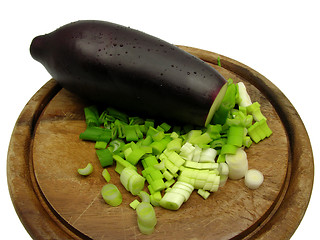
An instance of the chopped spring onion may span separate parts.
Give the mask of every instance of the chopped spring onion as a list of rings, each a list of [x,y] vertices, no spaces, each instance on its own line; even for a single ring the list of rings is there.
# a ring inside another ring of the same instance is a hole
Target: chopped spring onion
[[[175,192],[184,195],[185,199],[184,202],[186,202],[189,198],[191,194],[194,189],[194,187],[190,184],[181,181],[177,181],[172,187],[170,191],[173,192]]]
[[[153,180],[149,183],[152,187],[154,190],[155,191],[160,191],[164,189],[165,189],[165,184],[163,180],[161,179],[156,179],[158,180]]]
[[[123,122],[128,123],[128,116],[124,113],[117,110],[113,108],[109,107],[106,111],[107,111],[109,115],[114,117],[114,118],[118,119]]]
[[[153,171],[149,172],[149,174],[153,181],[160,179],[163,179],[163,175],[160,170],[158,170],[153,167],[151,168],[155,169]]]
[[[194,146],[195,148],[193,152],[193,155],[191,161],[195,162],[199,162],[200,160],[202,149],[202,148],[197,145]]]
[[[268,125],[267,124],[266,119],[262,119],[261,121],[257,122],[255,122],[250,128],[249,126],[248,133],[249,135],[254,142],[257,143],[264,139],[272,134],[272,132]]]
[[[202,132],[201,130],[190,130],[186,135],[186,142],[192,143],[193,140],[198,137],[201,136]]]
[[[160,206],[172,210],[178,210],[184,202],[188,200],[194,189],[206,200],[211,192],[215,192],[226,183],[227,179],[239,179],[244,177],[248,188],[254,189],[261,185],[263,178],[259,174],[253,175],[248,168],[247,156],[243,149],[249,147],[253,142],[257,143],[272,134],[260,109],[260,104],[256,102],[252,103],[243,83],[235,83],[229,78],[227,91],[210,124],[203,128],[199,128],[188,124],[183,126],[172,126],[164,122],[160,123],[152,119],[145,119],[138,117],[129,117],[125,114],[109,107],[99,116],[96,106],[90,107],[85,109],[87,129],[79,135],[80,139],[96,142],[95,146],[100,163],[104,167],[109,166],[116,162],[115,171],[120,174],[120,181],[127,191],[140,197],[141,202],[136,199],[130,203],[130,207],[137,210],[138,220],[138,227],[143,234],[152,234],[156,221],[154,214],[151,222],[142,216],[146,214],[152,216],[153,206]],[[104,199],[114,205],[120,204],[123,198],[105,187],[101,193]],[[105,168],[102,173],[106,181],[110,182],[110,174]],[[138,173],[136,166],[140,161],[143,167],[142,176]],[[149,193],[143,191],[146,182]]]
[[[246,186],[250,189],[254,189],[252,190],[259,188],[262,183],[263,183],[264,179],[264,177],[262,173],[258,170],[254,169],[249,169],[251,170],[248,170],[245,176],[245,177],[244,181]]]
[[[132,164],[132,165],[136,165],[138,162],[146,152],[145,151],[143,148],[139,148],[132,150],[128,156],[126,158],[126,160]],[[130,149],[129,147],[128,149]]]
[[[204,133],[199,136],[192,138],[194,139],[189,140],[190,143],[194,145],[204,145],[210,143],[212,140],[209,134],[209,133],[206,132]]]
[[[121,139],[125,138],[124,127],[123,121],[122,123],[120,120],[116,119],[114,122],[114,130],[117,134],[117,136]]]
[[[210,192],[207,191],[202,189],[198,189],[197,193],[202,197],[205,199],[206,199],[210,196]]]
[[[145,178],[142,176],[135,170],[131,168],[127,168],[126,166],[121,172],[120,177],[120,181],[127,191],[130,191],[133,195],[137,195],[144,187],[145,182]]]
[[[145,146],[149,146],[153,141],[152,137],[149,135],[147,136],[142,140],[141,145]]]
[[[78,169],[78,173],[81,175],[86,176],[90,175],[93,171],[93,165],[90,163],[89,162],[85,168],[82,168]]]
[[[109,144],[110,147],[112,147],[112,152],[115,153],[119,153],[124,145],[125,145],[124,141],[123,141],[120,139],[114,139],[116,140],[112,140]]]
[[[152,136],[153,141],[157,141],[155,142],[162,140],[165,136],[165,135],[164,131],[159,131],[153,135]]]
[[[149,126],[148,130],[146,134],[146,135],[151,137],[159,132],[159,130],[158,130],[152,126]]]
[[[134,125],[143,124],[144,123],[144,119],[143,119],[139,117],[129,117],[129,125]]]
[[[221,67],[221,61],[219,56],[218,55],[217,61],[217,65]]]
[[[165,184],[165,188],[168,188],[175,183],[175,179],[172,178],[172,179],[166,181]]]
[[[228,175],[220,175],[220,180],[219,187],[223,187],[227,181],[228,179]]]
[[[217,163],[224,163],[225,161],[225,155],[221,154],[220,154],[217,159]]]
[[[159,125],[165,132],[167,132],[171,129],[171,125],[167,124],[169,123],[164,122],[163,123]]]
[[[108,143],[104,141],[97,141],[95,145],[95,148],[98,149],[105,149],[106,148]]]
[[[136,199],[132,201],[129,205],[131,208],[135,210],[140,203],[139,200]]]
[[[151,167],[159,163],[158,162],[158,161],[156,157],[152,155],[150,156],[149,156],[142,160],[142,164],[144,164],[145,162],[144,168]]]
[[[122,202],[122,196],[120,192],[116,186],[113,184],[109,183],[105,185],[104,185],[101,191],[101,194],[106,203],[112,206],[119,206]]]
[[[167,150],[165,151],[164,152],[164,153],[173,164],[178,167],[182,166],[185,162],[185,161],[179,154],[174,151],[171,151]]]
[[[206,148],[208,149],[203,149],[200,156],[199,162],[211,162],[211,163],[215,162],[215,159],[217,155],[217,150],[216,150],[213,148]]]
[[[174,178],[173,174],[172,174],[167,170],[166,169],[163,173],[164,178],[168,181],[172,180]]]
[[[216,124],[224,124],[228,116],[230,111],[235,107],[236,102],[237,88],[236,86],[231,79],[228,79],[229,83],[224,97],[219,107],[215,113],[214,115],[211,123]]]
[[[260,104],[257,102],[255,102],[250,105],[245,108],[247,108],[247,112],[252,115],[254,120],[257,122],[263,120],[261,119],[266,119],[264,115],[261,113]]]
[[[141,175],[137,173],[138,174],[133,175],[129,180],[128,186],[129,190],[132,194],[133,195],[137,195],[144,187],[145,182],[145,178],[141,176]]]
[[[152,195],[156,192],[152,187],[151,185],[148,185],[148,189],[151,195]]]
[[[142,171],[142,175],[147,179],[147,181],[151,186],[154,191],[160,191],[164,189],[165,187],[165,185],[163,179],[164,177],[162,172],[154,167],[156,164],[153,166],[146,166],[146,168]]]
[[[126,141],[129,142],[134,141],[138,141],[139,139],[138,134],[137,136],[136,130],[134,125],[127,125],[125,126],[124,127],[124,132],[126,137]]]
[[[143,133],[141,129],[142,129],[139,125],[135,124],[137,125],[134,125],[136,133],[139,139],[142,139],[143,137]]]
[[[245,128],[241,126],[230,126],[230,127],[228,131],[227,140],[227,144],[233,145],[239,147],[241,147],[243,142],[244,132],[244,130]]]
[[[169,191],[167,191],[160,201],[160,206],[170,210],[178,210],[185,201],[187,201],[191,194],[194,188],[191,184],[186,183],[182,183],[178,180],[172,187]]]
[[[163,161],[166,169],[172,174],[174,175],[175,174],[179,171],[179,167],[177,167],[174,163],[173,164],[170,160],[165,154],[161,154],[160,157],[161,161]]]
[[[215,149],[220,148],[224,145],[226,144],[227,140],[226,138],[222,138],[214,140],[213,140],[210,145],[210,147]]]
[[[161,199],[159,203],[161,207],[171,210],[178,210],[181,206],[183,203],[185,199],[186,198],[182,195],[181,194],[169,191],[167,192],[166,192],[162,199]]]
[[[246,153],[242,148],[238,148],[236,152],[236,154],[227,154],[226,157],[226,163],[228,164],[229,168],[229,178],[233,180],[237,180],[243,178],[247,172],[248,170],[248,162]]]
[[[140,191],[138,194],[138,196],[141,200],[142,202],[146,202],[150,203],[150,195],[148,193],[144,191]]]
[[[251,138],[249,136],[245,136],[243,139],[243,146],[247,148],[249,148],[251,146],[252,142]]]
[[[154,209],[154,208],[150,203],[146,202],[141,202],[136,208],[137,218],[138,226],[140,231],[144,234],[151,234],[153,231],[157,222],[156,215]]]
[[[251,99],[248,93],[247,92],[245,85],[241,82],[237,83],[237,85],[238,89],[239,97],[237,102],[239,106],[246,107],[252,104]]]
[[[179,138],[179,134],[177,132],[173,131],[170,135],[171,138],[174,139]]]
[[[137,224],[138,222],[138,227],[141,233],[148,235],[152,234],[154,231],[154,227],[147,227],[142,224],[138,221]]]
[[[127,148],[123,149],[123,153],[126,159],[127,159],[130,154],[131,154],[133,150],[132,147],[125,147]]]
[[[90,107],[85,107],[84,110],[86,122],[86,125],[89,127],[95,126],[96,127],[100,126],[99,115],[98,110],[96,106],[88,106]]]
[[[165,170],[164,162],[160,162],[160,163],[154,165],[153,167],[158,170]]]
[[[111,166],[113,163],[113,156],[109,149],[99,149],[95,151],[97,152],[96,153],[102,167],[104,167]]]
[[[121,156],[117,155],[113,155],[113,159],[115,160],[117,165],[116,164],[116,168],[115,171],[120,174],[121,174],[122,170],[125,168],[130,168],[136,170],[138,169],[133,165],[127,161],[122,158]]]
[[[102,171],[102,175],[107,182],[109,182],[111,179],[111,177],[107,169],[106,168]]]
[[[160,205],[159,203],[162,197],[160,192],[155,192],[154,194],[150,195],[150,201],[151,205],[156,206],[160,206]],[[156,196],[159,196],[160,194],[160,198]]]
[[[146,119],[145,122],[145,126],[148,130],[150,127],[154,127],[155,123],[156,122],[152,119]]]
[[[174,139],[170,141],[167,145],[167,150],[171,151],[175,151],[176,152],[180,151],[180,150],[182,146],[182,139],[180,138],[174,138]]]
[[[214,125],[210,124],[207,127],[207,132],[212,139],[215,140],[220,138],[221,136],[220,134],[222,130],[222,126],[219,124]]]
[[[120,181],[127,191],[129,191],[129,182],[130,178],[137,172],[133,169],[129,168],[124,168],[121,173],[120,176]]]
[[[240,147],[238,147],[234,145],[226,144],[222,146],[221,149],[220,155],[230,154],[232,155],[236,154],[236,153],[239,148]]]
[[[161,154],[166,148],[168,143],[172,140],[171,139],[170,137],[165,137],[159,141],[152,142],[150,145],[152,148],[154,156],[155,155]]]
[[[220,175],[224,175],[228,176],[229,174],[229,165],[226,163],[220,163],[218,169]]]
[[[187,142],[181,147],[180,152],[180,154],[179,155],[186,160],[192,160],[193,156],[193,151],[194,153],[195,148],[191,143]]]
[[[214,162],[199,162],[189,161],[185,161],[185,162],[184,166],[189,168],[198,169],[208,169],[210,170],[217,169],[219,164]]]
[[[79,138],[83,140],[94,141],[102,141],[109,142],[111,138],[111,130],[98,127],[87,127],[85,131],[81,133],[80,132]]]

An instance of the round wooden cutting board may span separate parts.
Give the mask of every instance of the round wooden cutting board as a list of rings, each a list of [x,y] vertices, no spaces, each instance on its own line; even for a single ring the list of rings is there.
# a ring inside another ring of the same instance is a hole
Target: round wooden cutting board
[[[117,185],[123,196],[123,203],[117,207],[112,207],[104,203],[100,191],[105,182],[101,175],[102,168],[95,154],[94,143],[80,140],[78,135],[86,129],[83,110],[90,103],[61,88],[53,79],[47,82],[29,101],[16,122],[9,147],[7,165],[8,184],[13,204],[21,221],[33,239],[154,239],[211,239],[289,239],[297,228],[307,208],[312,191],[314,171],[312,149],[306,130],[297,112],[280,90],[264,77],[252,69],[232,59],[210,52],[194,48],[179,46],[183,49],[200,58],[214,67],[227,79],[231,78],[236,82],[244,82],[253,101],[258,101],[273,133],[269,138],[246,149],[250,168],[257,168],[264,174],[265,180],[261,187],[256,190],[250,190],[245,187],[243,180],[233,181],[229,180],[218,192],[211,194],[207,200],[203,199],[194,191],[188,201],[177,211],[170,211],[159,207],[155,207],[158,222],[153,235],[144,235],[139,232],[135,211],[130,208],[129,203],[137,198],[128,193],[120,183],[118,174],[110,166],[111,182]],[[81,177],[76,170],[85,166],[89,161],[94,165],[94,171],[89,177]],[[221,60],[221,67],[216,63],[219,56]]]

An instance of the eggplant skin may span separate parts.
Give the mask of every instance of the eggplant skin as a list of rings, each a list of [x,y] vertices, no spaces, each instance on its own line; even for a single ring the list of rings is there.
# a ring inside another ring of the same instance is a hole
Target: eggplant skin
[[[182,50],[174,45],[140,31],[109,22],[93,20],[80,20],[63,26],[50,33],[35,37],[32,42],[30,48],[31,56],[42,64],[56,81],[64,88],[84,98],[123,110],[156,118],[167,119],[202,126],[204,125],[210,108],[220,90],[227,82],[221,74],[208,64],[196,57]]]

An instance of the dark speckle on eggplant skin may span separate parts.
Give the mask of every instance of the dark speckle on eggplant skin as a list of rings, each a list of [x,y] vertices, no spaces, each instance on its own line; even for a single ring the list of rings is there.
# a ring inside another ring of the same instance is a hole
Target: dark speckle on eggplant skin
[[[67,89],[79,95],[98,102],[104,102],[124,110],[134,108],[137,113],[143,113],[150,112],[150,116],[163,117],[165,114],[178,121],[189,122],[199,125],[203,125],[209,109],[215,97],[226,81],[217,71],[203,61],[173,45],[162,40],[139,31],[112,23],[100,21],[87,20],[74,22],[61,27],[51,33],[35,38],[31,44],[30,51],[34,59],[42,63],[55,80]]]

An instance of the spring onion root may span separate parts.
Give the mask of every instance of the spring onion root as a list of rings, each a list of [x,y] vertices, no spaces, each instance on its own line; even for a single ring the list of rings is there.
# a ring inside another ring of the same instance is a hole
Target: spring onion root
[[[93,165],[90,163],[89,162],[85,168],[82,168],[78,169],[78,173],[81,175],[86,176],[90,175],[93,171]]]
[[[262,173],[258,170],[254,169],[249,169],[251,170],[248,170],[245,176],[245,177],[244,181],[246,186],[250,189],[256,189],[260,187],[264,180],[264,177]]]

